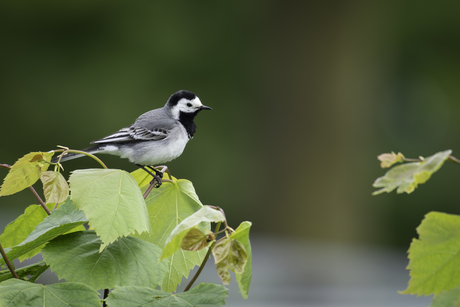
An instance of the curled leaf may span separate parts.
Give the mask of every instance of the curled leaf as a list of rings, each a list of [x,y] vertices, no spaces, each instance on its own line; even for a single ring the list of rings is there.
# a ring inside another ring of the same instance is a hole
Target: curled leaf
[[[246,265],[248,257],[246,250],[242,243],[235,239],[227,239],[216,244],[212,251],[215,261],[216,265],[216,269],[219,276],[224,284],[228,284],[230,281],[230,276],[228,272],[228,269],[238,274],[242,274]]]
[[[224,221],[225,219],[224,215],[219,211],[208,206],[204,206],[198,210],[181,221],[172,231],[170,235],[166,240],[166,244],[163,250],[163,252],[160,260],[167,258],[174,254],[181,247],[183,240],[184,236],[188,233],[190,229],[195,228],[199,225],[203,223],[216,222]]]
[[[207,247],[210,241],[211,241],[215,239],[215,237],[213,233],[209,231],[208,234],[204,233],[204,232],[197,228],[193,228],[188,231],[188,232],[184,237],[182,240],[181,244],[181,248],[185,250],[194,251],[200,250]]]

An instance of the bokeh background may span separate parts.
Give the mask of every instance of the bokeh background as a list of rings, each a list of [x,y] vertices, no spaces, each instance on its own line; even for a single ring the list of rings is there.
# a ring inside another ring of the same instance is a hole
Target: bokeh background
[[[372,182],[384,173],[375,157],[382,152],[401,151],[408,157],[428,156],[440,150],[451,149],[457,154],[460,122],[455,119],[460,107],[460,22],[458,1],[364,1],[360,0],[316,1],[261,0],[257,1],[55,1],[7,1],[0,2],[0,163],[12,164],[24,154],[33,151],[47,151],[63,145],[76,149],[88,147],[88,143],[130,124],[143,112],[163,106],[169,96],[180,88],[194,91],[213,111],[201,113],[196,120],[199,129],[181,157],[168,165],[174,176],[192,180],[203,203],[224,207],[232,226],[248,219],[253,222],[254,266],[253,296],[245,302],[237,296],[228,300],[228,305],[241,306],[359,306],[399,306],[427,306],[429,299],[398,295],[408,280],[406,251],[423,216],[433,210],[459,214],[459,195],[456,190],[459,167],[449,163],[411,195],[388,194],[372,197]],[[30,192],[25,191],[17,195],[0,198],[0,229],[35,201]],[[116,157],[101,156],[109,167],[133,171],[135,166]],[[65,163],[66,173],[77,168],[98,167],[92,159],[80,159]],[[6,176],[6,169],[0,169],[0,177]]]

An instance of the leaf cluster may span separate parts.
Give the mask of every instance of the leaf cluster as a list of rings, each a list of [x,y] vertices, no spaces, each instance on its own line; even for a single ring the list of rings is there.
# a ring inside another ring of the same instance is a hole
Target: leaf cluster
[[[31,204],[23,214],[6,226],[0,237],[1,265],[9,268],[0,269],[0,305],[23,306],[28,304],[44,306],[102,306],[97,291],[101,289],[114,289],[101,301],[106,306],[142,306],[150,304],[157,306],[223,306],[228,291],[221,285],[203,283],[191,288],[209,257],[214,254],[217,272],[226,285],[230,280],[227,269],[234,271],[243,297],[247,299],[251,276],[251,249],[249,239],[250,222],[243,222],[235,231],[228,226],[223,210],[217,207],[204,206],[199,199],[191,182],[165,173],[163,185],[157,189],[153,178],[142,170],[128,173],[122,170],[104,168],[75,170],[71,174],[68,183],[60,172],[61,165],[50,162],[54,152],[34,152],[24,156],[11,167],[0,189],[0,196],[11,195],[30,187],[40,205]],[[65,282],[46,286],[34,283],[38,277],[49,268]],[[17,269],[12,263],[13,259],[23,260],[42,253],[43,261]],[[201,267],[188,285],[185,292],[176,294],[177,287],[196,265]],[[44,202],[31,186],[40,181],[43,187]],[[48,170],[50,165],[54,165],[54,171]],[[216,228],[211,231],[212,222]]]
[[[408,252],[409,263],[407,267],[410,272],[410,279],[407,289],[401,292],[402,294],[434,295],[431,307],[453,307],[460,306],[460,216],[433,211],[427,214],[417,229],[419,237],[413,239]],[[384,176],[379,178],[374,182],[374,186],[381,189],[373,193],[374,195],[386,192],[390,192],[397,188],[397,193],[412,193],[418,184],[425,183],[434,172],[438,171],[445,161],[449,160],[460,165],[459,160],[451,155],[452,150],[445,150],[426,158],[412,159],[407,159],[400,152],[397,156],[395,153],[378,155],[382,167],[391,167],[394,163],[409,162],[392,167]]]

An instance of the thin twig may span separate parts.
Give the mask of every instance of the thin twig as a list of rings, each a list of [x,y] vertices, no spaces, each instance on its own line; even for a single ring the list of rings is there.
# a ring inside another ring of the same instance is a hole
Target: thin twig
[[[0,252],[8,267],[10,271],[15,278],[19,279],[19,278],[12,265],[7,257],[5,252],[1,244],[0,245]]]
[[[146,191],[144,192],[143,197],[145,200],[146,198],[157,183],[156,179],[154,179],[150,184]]]
[[[36,191],[33,187],[34,186],[30,186],[29,189],[31,190],[34,195],[38,200],[40,204],[47,213],[49,215],[51,215],[51,213],[47,206],[46,205]]]
[[[166,170],[167,175],[168,173],[169,178],[173,179],[172,178],[172,176],[170,172],[168,167],[165,165],[161,165],[163,166],[158,166],[153,168],[162,168],[161,172],[162,170],[163,174]],[[161,180],[163,181],[167,181],[167,179],[163,179],[165,180]]]
[[[6,168],[10,169],[12,167],[10,165],[6,164],[0,164],[0,167]]]
[[[156,179],[152,180],[149,186],[145,192],[144,191],[143,198],[145,199],[156,185],[157,183]],[[165,166],[160,166],[163,168],[159,171],[163,173],[166,171],[167,171],[170,177],[171,178],[172,178],[167,167]],[[165,179],[161,181],[164,182],[172,182],[174,181],[167,179]],[[158,168],[160,167],[156,167],[154,168]]]

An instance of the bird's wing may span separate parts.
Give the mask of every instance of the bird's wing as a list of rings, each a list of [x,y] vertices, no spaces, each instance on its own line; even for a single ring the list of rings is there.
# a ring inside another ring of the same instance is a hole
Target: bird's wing
[[[110,135],[98,140],[91,142],[96,144],[107,143],[114,143],[136,141],[152,141],[164,139],[168,136],[169,132],[168,130],[159,128],[149,129],[142,127],[138,127],[133,125],[122,129]]]
[[[170,116],[164,108],[160,108],[145,113],[140,116],[133,125],[129,126],[101,139],[91,142],[96,144],[105,143],[112,143],[136,141],[152,141],[161,140],[165,138],[169,135],[170,131],[177,127],[178,122],[170,117]]]

